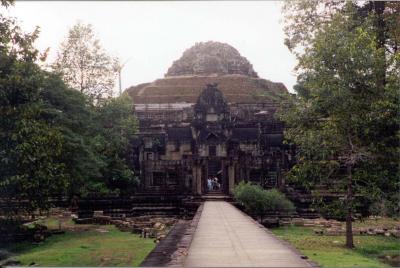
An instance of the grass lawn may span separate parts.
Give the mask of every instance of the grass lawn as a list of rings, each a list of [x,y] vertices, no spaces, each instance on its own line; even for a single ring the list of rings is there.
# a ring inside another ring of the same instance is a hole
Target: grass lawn
[[[400,254],[400,240],[393,237],[375,236],[354,236],[355,249],[351,250],[344,247],[345,241],[345,236],[323,236],[315,235],[311,227],[307,227],[290,226],[271,229],[272,232],[279,237],[289,242],[307,256],[313,261],[324,267],[391,267],[379,260],[379,256],[391,255],[392,256]]]
[[[43,242],[37,245],[26,242],[18,243],[11,246],[9,250],[18,254],[17,259],[21,261],[21,265],[28,265],[32,263],[41,266],[138,266],[155,246],[153,239],[144,239],[135,234],[125,232],[121,232],[113,226],[98,226],[99,230],[95,229],[83,232],[67,232],[64,234],[51,236]]]

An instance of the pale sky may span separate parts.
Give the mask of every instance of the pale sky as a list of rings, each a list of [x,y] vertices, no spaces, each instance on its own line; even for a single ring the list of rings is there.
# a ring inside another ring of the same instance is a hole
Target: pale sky
[[[50,46],[49,62],[54,60],[59,45],[67,35],[68,29],[78,21],[92,24],[97,36],[100,40],[102,45],[111,55],[119,57],[122,62],[129,59],[122,73],[122,89],[136,84],[153,81],[164,76],[173,61],[178,59],[186,49],[199,42],[212,40],[227,43],[236,48],[240,54],[248,59],[260,77],[277,82],[283,82],[291,92],[296,79],[293,69],[296,63],[295,58],[283,44],[284,39],[281,9],[282,2],[276,1],[257,1],[251,2],[231,1],[212,2],[208,1],[174,2],[162,1],[139,2],[93,1],[86,2],[70,1],[16,1],[15,5],[5,12],[17,18],[25,31],[32,31],[36,25],[42,30],[36,46],[42,51]]]

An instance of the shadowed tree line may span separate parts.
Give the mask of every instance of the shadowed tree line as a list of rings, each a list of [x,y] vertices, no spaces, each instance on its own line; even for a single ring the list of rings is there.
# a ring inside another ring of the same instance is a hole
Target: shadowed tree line
[[[342,197],[329,204],[318,203],[318,208],[324,208],[325,212],[339,214],[346,218],[346,245],[350,248],[354,247],[352,232],[352,220],[357,211],[355,197],[362,196],[364,204],[369,204],[372,213],[395,216],[399,213],[399,120],[400,57],[398,49],[400,42],[400,2],[370,1],[361,2],[347,1],[320,1],[288,1],[284,7],[286,39],[285,43],[298,59],[296,70],[298,74],[296,89],[297,94],[292,96],[291,102],[281,113],[281,118],[287,124],[286,138],[298,146],[297,157],[298,162],[290,171],[288,175],[292,182],[300,184],[313,191],[316,197],[324,195],[317,186],[322,184],[330,191],[341,193]]]
[[[47,210],[51,205],[48,200],[56,198],[70,198],[74,196],[84,196],[90,193],[111,193],[123,195],[132,193],[137,182],[136,178],[128,163],[129,149],[128,143],[136,128],[136,122],[133,116],[132,101],[128,95],[123,95],[117,98],[106,96],[100,100],[99,85],[95,87],[95,91],[88,91],[90,87],[75,89],[65,82],[64,72],[57,71],[47,71],[40,67],[46,58],[46,53],[41,54],[33,45],[39,34],[38,29],[31,33],[24,33],[13,19],[0,14],[0,195],[2,203],[23,201],[23,211],[30,213],[39,210]],[[5,206],[11,209],[10,215],[22,212],[16,206]],[[2,8],[8,8],[13,2],[1,0]],[[108,89],[113,85],[107,84]]]

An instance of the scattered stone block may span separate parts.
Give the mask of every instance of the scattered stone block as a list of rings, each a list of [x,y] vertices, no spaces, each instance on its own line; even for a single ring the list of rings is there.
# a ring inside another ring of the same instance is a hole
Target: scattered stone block
[[[328,235],[335,236],[339,235],[343,235],[345,232],[345,231],[341,229],[327,228],[325,234]]]
[[[74,222],[77,224],[90,224],[94,221],[93,220],[92,218],[76,218],[78,219],[74,219]]]
[[[71,211],[63,211],[62,216],[63,217],[71,217],[71,213],[72,215]]]
[[[45,240],[45,235],[42,233],[35,233],[33,237],[33,240],[36,242],[41,242]]]
[[[93,213],[93,217],[103,216],[103,211],[94,211]]]
[[[105,229],[99,228],[94,230],[97,232],[102,233],[108,233],[109,231]]]
[[[11,257],[12,255],[9,251],[5,250],[0,250],[0,261],[4,260]]]
[[[164,233],[163,235],[159,235],[158,238],[160,240],[165,238],[166,236]]]
[[[314,233],[318,235],[323,235],[324,234],[324,230],[322,229],[314,229]]]
[[[397,238],[400,238],[400,230],[396,229],[392,229],[394,230],[390,230],[389,233],[393,236]]]
[[[6,259],[2,261],[0,261],[0,267],[15,266],[17,266],[21,264],[22,263],[18,260],[14,258],[9,258],[7,259]]]
[[[279,219],[277,218],[267,218],[263,219],[261,223],[266,227],[270,228],[274,227],[278,227],[279,225]]]
[[[360,235],[366,235],[368,230],[365,228],[360,228],[359,231]]]
[[[291,222],[289,221],[284,220],[280,220],[279,223],[280,226],[287,226],[291,224]]]
[[[304,219],[300,218],[294,218],[296,219],[292,219],[292,224],[294,224],[296,226],[304,226],[305,222],[304,224]]]

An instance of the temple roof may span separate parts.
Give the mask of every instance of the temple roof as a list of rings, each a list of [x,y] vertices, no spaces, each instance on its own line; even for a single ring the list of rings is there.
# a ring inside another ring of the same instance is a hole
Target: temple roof
[[[203,42],[197,43],[193,46],[185,51],[181,57],[172,64],[165,76],[168,77],[172,76],[193,75],[214,75],[239,74],[258,78],[258,74],[254,71],[252,66],[248,60],[239,53],[236,49],[229,45],[224,43],[210,41],[208,42]]]
[[[268,80],[241,75],[225,75],[221,76],[198,76],[176,77],[170,77],[153,81],[155,82],[138,85],[127,89],[128,93],[132,96],[135,104],[178,103],[196,103],[198,98],[202,91],[206,88],[207,84],[218,83],[218,88],[223,94],[228,103],[253,103],[274,102],[282,100],[287,93],[286,87],[281,83],[275,83]]]
[[[272,82],[268,80],[259,78],[246,58],[242,57],[237,50],[226,44],[215,42],[207,42],[203,43],[199,43],[184,52],[181,58],[174,62],[163,79],[154,80],[154,82],[142,84],[128,88],[127,91],[133,99],[135,104],[196,103],[201,92],[206,88],[207,84],[218,84],[218,90],[220,90],[228,103],[256,103],[277,102],[281,101],[288,92],[284,84]]]
[[[225,138],[223,134],[221,133],[216,132],[218,131],[213,131],[209,129],[201,129],[199,132],[198,139],[201,141],[203,141],[215,139],[223,139]]]

